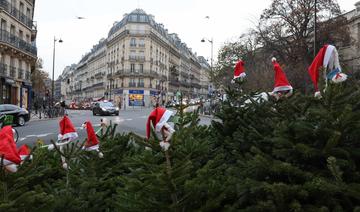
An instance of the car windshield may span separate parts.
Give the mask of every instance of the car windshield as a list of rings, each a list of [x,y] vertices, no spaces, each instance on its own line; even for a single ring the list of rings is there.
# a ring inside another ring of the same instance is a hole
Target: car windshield
[[[101,102],[100,105],[102,107],[114,107],[113,103],[109,102]]]

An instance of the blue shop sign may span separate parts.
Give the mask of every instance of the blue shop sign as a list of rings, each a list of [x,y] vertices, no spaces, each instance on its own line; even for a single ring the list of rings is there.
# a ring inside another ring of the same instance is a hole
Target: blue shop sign
[[[156,96],[160,93],[158,91],[154,91],[150,90],[150,95],[152,96]]]
[[[144,94],[144,90],[129,90],[129,94]]]

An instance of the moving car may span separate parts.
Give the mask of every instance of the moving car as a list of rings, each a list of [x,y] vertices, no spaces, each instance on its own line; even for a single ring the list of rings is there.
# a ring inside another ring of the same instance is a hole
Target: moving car
[[[10,115],[14,116],[14,121],[13,119],[14,124],[18,125],[19,126],[24,126],[26,122],[28,122],[30,119],[30,115],[28,111],[27,110],[16,105],[8,104],[1,104],[0,107],[0,115]]]
[[[96,102],[92,110],[93,111],[93,115],[119,115],[119,108],[115,106],[112,102],[102,101],[98,102]]]

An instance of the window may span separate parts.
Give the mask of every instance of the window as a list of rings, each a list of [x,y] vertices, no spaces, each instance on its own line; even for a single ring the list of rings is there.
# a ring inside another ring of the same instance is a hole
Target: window
[[[130,46],[135,47],[136,45],[136,39],[135,38],[131,38],[130,42]]]
[[[19,9],[21,13],[24,13],[24,5],[21,1],[20,4]]]
[[[2,19],[1,20],[1,30],[6,30],[6,26],[7,28],[6,24],[7,26],[6,20]]]
[[[143,64],[139,64],[139,69],[140,73],[143,73]]]
[[[130,21],[136,22],[137,20],[137,15],[131,15],[130,17]]]
[[[26,15],[30,20],[31,18],[31,13],[29,8],[28,7],[26,11]]]
[[[131,70],[130,68],[131,72],[133,72],[135,71],[135,64],[131,64]]]
[[[21,30],[19,30],[19,37],[22,41],[23,39],[23,31]]]
[[[146,20],[146,16],[144,15],[140,15],[140,22],[145,22]]]
[[[139,42],[139,47],[145,47],[145,40],[144,39],[140,39]]]

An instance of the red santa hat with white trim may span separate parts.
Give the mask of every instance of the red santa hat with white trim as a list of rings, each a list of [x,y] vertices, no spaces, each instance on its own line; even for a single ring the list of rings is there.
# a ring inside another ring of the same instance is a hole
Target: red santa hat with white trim
[[[273,93],[281,91],[288,91],[293,89],[293,88],[288,81],[288,80],[285,74],[277,61],[277,60],[274,56],[272,59],[273,66],[275,73],[275,82],[273,91],[272,91]]]
[[[97,151],[101,159],[103,157],[103,153],[99,151],[99,141],[97,137],[94,129],[90,121],[86,121],[83,125],[83,126],[87,131],[88,138],[87,139],[84,148],[87,151]]]
[[[146,135],[148,140],[150,137],[151,123],[152,123],[156,131],[156,132],[160,132],[161,130],[167,122],[173,113],[173,112],[161,107],[157,107],[151,112],[148,118],[146,126]]]
[[[76,131],[74,126],[69,118],[65,115],[59,123],[60,128],[60,132],[58,136],[58,140],[64,140],[69,139],[67,140],[71,141],[75,139],[78,138],[78,135]]]
[[[23,145],[18,149],[18,153],[22,161],[24,161],[28,156],[31,160],[32,158],[32,156],[30,154],[30,149],[27,145]]]
[[[327,78],[333,82],[335,83],[339,83],[344,81],[347,79],[347,75],[341,72],[341,66],[340,66],[338,53],[334,45],[324,45],[319,51],[312,63],[308,68],[308,72],[314,85],[315,91],[316,91],[315,96],[319,95],[318,83],[319,77],[319,71],[320,67],[324,67],[326,69],[331,71],[327,74]]]
[[[234,76],[233,78],[234,80],[238,78],[244,78],[246,75],[244,66],[245,64],[240,58],[236,64],[234,70]]]
[[[6,126],[1,129],[0,134],[0,157],[3,157],[3,164],[7,170],[11,171],[12,172],[16,172],[17,170],[17,165],[21,164],[21,159],[17,151],[16,146],[14,139],[14,136],[13,131],[11,126]]]

